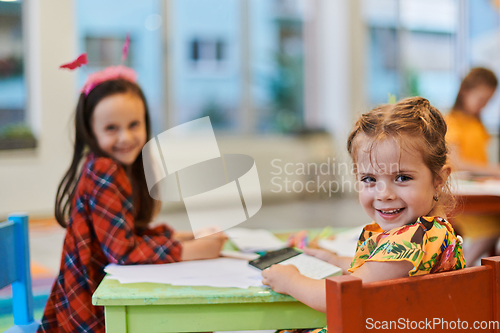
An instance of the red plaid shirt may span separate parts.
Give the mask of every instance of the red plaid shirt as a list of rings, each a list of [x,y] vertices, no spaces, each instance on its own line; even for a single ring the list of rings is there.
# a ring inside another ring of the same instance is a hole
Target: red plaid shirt
[[[110,158],[98,158],[89,153],[76,189],[63,248],[60,272],[55,282],[50,296],[47,302],[41,325],[37,332],[104,332],[104,308],[92,306],[92,295],[105,275],[104,268],[109,263],[125,265],[140,264],[159,264],[180,261],[181,244],[171,238],[173,230],[165,226],[162,226],[139,233],[134,227],[134,211],[132,203],[132,189],[124,169]]]

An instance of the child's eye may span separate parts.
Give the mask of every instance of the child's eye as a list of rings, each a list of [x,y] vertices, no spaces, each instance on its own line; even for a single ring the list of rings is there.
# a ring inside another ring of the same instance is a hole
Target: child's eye
[[[133,128],[138,126],[139,125],[139,121],[135,121],[130,124],[130,128]]]
[[[404,175],[399,175],[396,177],[396,181],[399,182],[406,182],[412,179],[410,176]]]
[[[370,176],[364,176],[361,178],[361,182],[367,183],[371,183],[376,182],[376,179],[374,177]]]
[[[105,127],[105,130],[108,131],[115,131],[117,128],[117,126],[113,125],[109,125]]]

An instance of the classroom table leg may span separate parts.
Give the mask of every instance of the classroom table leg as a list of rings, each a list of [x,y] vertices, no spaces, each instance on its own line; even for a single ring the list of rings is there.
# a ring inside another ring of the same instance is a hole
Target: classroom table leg
[[[106,333],[127,333],[126,307],[125,306],[105,306],[105,325]]]

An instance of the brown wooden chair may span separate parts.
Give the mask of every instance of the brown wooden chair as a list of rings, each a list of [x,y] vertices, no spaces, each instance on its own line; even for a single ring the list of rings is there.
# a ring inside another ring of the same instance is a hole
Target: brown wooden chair
[[[370,332],[380,328],[386,331],[411,331],[415,330],[439,332],[463,330],[467,327],[470,330],[477,326],[481,332],[500,332],[500,257],[482,258],[482,266],[447,272],[368,283],[363,284],[361,279],[347,275],[328,278],[326,284],[328,333],[344,332],[349,333]]]

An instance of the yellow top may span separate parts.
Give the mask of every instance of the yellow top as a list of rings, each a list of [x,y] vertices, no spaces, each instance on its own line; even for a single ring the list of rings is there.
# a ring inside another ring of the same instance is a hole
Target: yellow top
[[[387,231],[382,230],[379,225],[374,222],[366,226],[360,236],[354,258],[348,271],[353,272],[366,262],[371,261],[385,262],[390,261],[410,261],[415,267],[409,272],[409,276],[413,276],[465,268],[466,264],[463,255],[461,243],[450,224],[442,218],[433,216],[427,217],[422,216],[418,218],[416,222],[411,222],[403,226]]]
[[[460,159],[466,162],[481,165],[487,165],[488,163],[487,149],[490,138],[490,136],[481,121],[476,117],[472,116],[460,111],[452,111],[444,117],[448,127],[446,138],[448,143],[453,145],[457,148]]]

